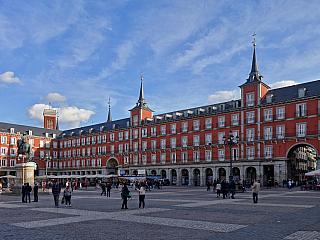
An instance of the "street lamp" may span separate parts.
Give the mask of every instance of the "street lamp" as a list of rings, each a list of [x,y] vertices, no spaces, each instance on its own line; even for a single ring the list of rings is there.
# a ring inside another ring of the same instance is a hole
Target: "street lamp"
[[[51,157],[48,156],[48,153],[46,153],[45,157],[42,157],[46,164],[45,167],[46,182],[47,182],[48,174],[47,176],[47,171],[48,161],[51,160]]]
[[[239,136],[236,136],[236,137],[233,135],[231,129],[229,132],[229,136],[227,140],[225,135],[223,138],[224,142],[224,143],[227,147],[228,145],[230,149],[230,171],[229,182],[230,184],[233,180],[233,176],[232,159],[232,147],[238,144],[239,138]]]

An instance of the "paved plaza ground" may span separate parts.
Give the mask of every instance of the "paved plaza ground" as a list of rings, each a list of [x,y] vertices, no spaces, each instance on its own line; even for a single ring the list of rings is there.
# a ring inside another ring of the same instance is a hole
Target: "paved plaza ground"
[[[75,190],[72,199],[72,207],[61,206],[55,209],[52,195],[39,195],[39,202],[22,203],[20,196],[6,195],[0,195],[0,239],[130,239],[248,239],[320,239],[320,191],[302,191],[295,189],[280,188],[276,189],[262,189],[259,195],[259,204],[252,204],[252,192],[236,193],[236,199],[227,199],[217,198],[213,191],[208,192],[202,187],[168,186],[161,189],[156,189],[146,193],[146,209],[138,209],[138,192],[129,188],[132,193],[133,197],[128,203],[128,210],[121,210],[121,201],[119,189],[112,189],[110,198],[100,195],[100,189]]]

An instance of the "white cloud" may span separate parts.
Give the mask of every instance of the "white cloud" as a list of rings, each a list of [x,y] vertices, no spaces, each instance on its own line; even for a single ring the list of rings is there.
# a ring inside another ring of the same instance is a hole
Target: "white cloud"
[[[272,84],[270,84],[270,86],[272,89],[277,88],[285,87],[293,85],[300,84],[292,80],[281,80],[283,81],[276,82]]]
[[[21,83],[20,79],[17,77],[13,77],[14,75],[14,73],[10,71],[8,71],[0,75],[0,81],[6,83]]]
[[[50,93],[45,97],[40,99],[40,103],[47,103],[66,101],[67,99],[66,97],[61,95],[58,93]]]
[[[240,94],[239,90],[235,90],[231,91],[218,91],[214,94],[209,96],[208,98],[208,102],[210,103],[214,103],[223,102],[235,99],[239,99],[240,98]]]
[[[59,117],[59,124],[66,124],[68,128],[75,128],[79,127],[81,121],[82,122],[87,122],[91,116],[92,115],[96,113],[90,110],[80,109],[74,106],[68,107],[70,106],[64,106],[66,107],[58,108],[52,108],[56,110],[57,110]],[[38,121],[40,123],[44,122],[43,121],[43,110],[49,108],[49,105],[43,104],[36,104],[26,109],[26,114],[29,119],[33,119]]]

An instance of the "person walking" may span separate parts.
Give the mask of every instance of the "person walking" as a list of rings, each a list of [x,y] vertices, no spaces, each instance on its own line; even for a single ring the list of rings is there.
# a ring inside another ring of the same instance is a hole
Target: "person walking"
[[[207,191],[210,191],[210,182],[208,180],[206,184],[207,186]]]
[[[236,185],[235,187],[235,182],[233,179],[232,182],[228,185],[230,186],[231,198],[234,199],[236,199],[234,197],[235,193],[235,189]]]
[[[66,206],[69,205],[67,206],[71,207],[71,203],[72,189],[71,191],[70,186],[67,186],[65,190],[64,191],[63,195],[65,199],[65,202]]]
[[[220,197],[221,189],[221,185],[219,180],[216,185],[217,194],[217,198]]]
[[[102,195],[106,196],[106,187],[105,183],[102,183],[101,186],[102,192],[101,193],[101,197]]]
[[[35,183],[35,185],[33,189],[34,193],[34,201],[32,202],[38,202],[38,191],[39,187],[37,183]]]
[[[59,183],[55,182],[54,183],[52,186],[52,194],[54,198],[55,207],[58,208],[59,208],[59,195],[61,191],[61,187]]]
[[[258,194],[260,190],[260,183],[255,180],[254,181],[254,182],[252,186],[253,199],[253,203],[258,203]]]
[[[25,202],[28,202],[29,199],[29,204],[31,202],[30,199],[30,194],[32,190],[32,187],[28,184],[30,183],[26,183],[25,192]]]
[[[141,207],[141,203],[143,208],[145,207],[145,197],[146,191],[145,184],[143,183],[141,183],[139,191],[139,208]]]
[[[121,209],[128,209],[127,205],[127,201],[130,191],[128,189],[126,184],[124,182],[124,185],[122,189],[121,195],[123,200],[122,207]]]
[[[106,187],[107,191],[107,197],[110,197],[111,190],[112,186],[111,186],[110,182],[108,182]]]
[[[229,199],[230,197],[230,185],[228,181],[226,181],[226,187],[225,192],[226,190],[226,195]]]

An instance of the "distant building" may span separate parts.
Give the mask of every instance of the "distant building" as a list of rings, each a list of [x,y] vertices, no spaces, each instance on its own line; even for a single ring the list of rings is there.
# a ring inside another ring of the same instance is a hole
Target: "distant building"
[[[48,174],[59,175],[77,175],[112,174],[136,175],[144,171],[148,177],[158,175],[163,178],[169,178],[170,182],[179,185],[205,185],[207,180],[228,179],[231,170],[229,166],[230,150],[224,143],[224,136],[228,137],[230,132],[239,138],[239,143],[232,148],[233,172],[234,179],[238,181],[259,179],[265,186],[268,180],[281,182],[289,178],[299,181],[305,178],[305,173],[315,169],[320,145],[320,80],[272,90],[265,82],[258,69],[256,50],[254,46],[252,66],[248,79],[241,86],[241,99],[202,106],[155,115],[145,101],[142,78],[139,98],[135,106],[130,110],[130,117],[118,120],[112,120],[110,111],[106,122],[79,128],[62,131],[56,130],[56,115],[50,110],[44,110],[44,129],[7,123],[0,123],[1,147],[1,160],[0,175],[15,174],[15,164],[22,162],[22,158],[16,156],[16,142],[26,130],[30,138],[29,143],[33,144],[34,160],[38,166],[38,175],[45,175],[45,157],[49,158],[48,165]]]

